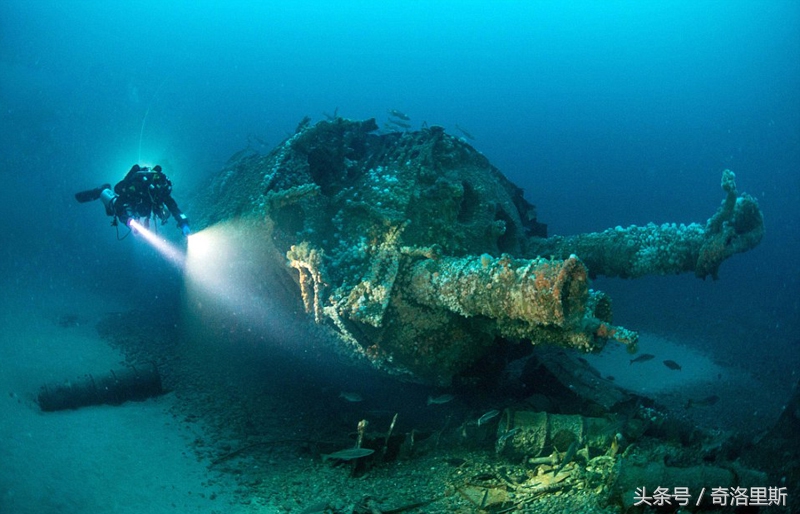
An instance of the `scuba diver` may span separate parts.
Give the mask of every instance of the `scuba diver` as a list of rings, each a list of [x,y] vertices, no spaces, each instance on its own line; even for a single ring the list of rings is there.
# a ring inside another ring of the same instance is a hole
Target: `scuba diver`
[[[171,214],[177,221],[177,225],[186,237],[190,234],[188,218],[178,207],[176,201],[171,197],[172,183],[162,172],[161,166],[157,165],[153,169],[135,164],[120,182],[115,185],[112,192],[110,184],[105,184],[97,188],[76,193],[75,197],[78,202],[84,203],[100,199],[105,206],[106,214],[113,217],[112,226],[118,226],[118,221],[129,227],[130,221],[143,217],[145,226],[149,228],[149,221],[151,217],[161,219],[162,225],[166,223]]]

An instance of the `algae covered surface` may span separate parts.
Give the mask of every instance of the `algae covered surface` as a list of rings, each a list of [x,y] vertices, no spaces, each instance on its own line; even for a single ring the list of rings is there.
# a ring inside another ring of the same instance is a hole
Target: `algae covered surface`
[[[198,458],[209,464],[211,488],[224,477],[236,477],[238,505],[269,512],[327,513],[454,512],[629,512],[640,486],[656,484],[660,475],[697,490],[731,482],[757,487],[767,482],[763,473],[733,462],[737,446],[730,438],[700,428],[651,399],[619,387],[574,352],[598,351],[611,339],[635,351],[638,333],[613,324],[610,298],[589,286],[595,275],[626,276],[691,272],[702,277],[715,274],[723,259],[758,244],[764,227],[754,199],[737,191],[732,171],[723,172],[723,203],[705,224],[616,227],[599,233],[551,237],[523,193],[465,141],[434,126],[414,132],[379,132],[374,120],[354,121],[336,117],[312,126],[304,119],[294,134],[265,156],[247,152],[234,156],[194,200],[196,236],[217,234],[209,262],[199,261],[190,239],[187,258],[185,310],[173,348],[150,344],[146,332],[139,342],[121,341],[134,362],[158,361],[179,401],[172,413],[178,420],[203,427],[193,445]],[[137,330],[127,327],[105,332],[108,337]]]
[[[240,240],[258,241],[263,247],[250,263],[255,281],[263,282],[269,295],[286,294],[285,302],[300,307],[326,329],[342,350],[355,358],[365,358],[383,372],[441,386],[462,378],[501,341],[524,341],[535,345],[545,343],[587,351],[599,351],[608,340],[617,340],[635,351],[637,333],[614,325],[610,298],[590,287],[590,277],[600,274],[630,276],[687,272],[715,276],[721,260],[759,244],[764,225],[755,199],[737,192],[732,171],[722,174],[726,197],[717,213],[705,224],[617,227],[601,233],[549,238],[533,207],[518,188],[464,140],[433,126],[412,132],[379,132],[375,120],[353,121],[336,117],[313,125],[305,118],[294,134],[267,155],[244,154],[234,157],[193,202],[199,229],[237,221]]]

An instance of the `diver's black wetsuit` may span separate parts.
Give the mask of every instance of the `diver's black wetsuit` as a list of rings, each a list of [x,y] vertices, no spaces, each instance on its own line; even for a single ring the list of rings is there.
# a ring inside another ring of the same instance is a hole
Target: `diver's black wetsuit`
[[[143,168],[135,164],[122,180],[113,187],[117,197],[112,203],[113,207],[113,214],[117,216],[122,223],[126,224],[130,218],[143,218],[148,219],[152,216],[157,217],[165,223],[170,214],[177,220],[179,228],[183,229],[184,225],[188,226],[188,221],[179,208],[176,202],[171,196],[172,186],[171,181],[162,173],[160,165],[151,169]]]
[[[77,200],[81,203],[99,199],[103,202],[107,215],[114,217],[114,225],[119,221],[126,225],[133,219],[143,218],[147,226],[151,217],[158,218],[165,224],[170,214],[176,219],[178,226],[185,236],[190,234],[188,218],[184,215],[171,195],[172,187],[171,181],[164,175],[160,166],[156,166],[152,168],[141,167],[137,164],[132,167],[121,181],[115,185],[112,192],[109,183],[94,189],[75,194]]]

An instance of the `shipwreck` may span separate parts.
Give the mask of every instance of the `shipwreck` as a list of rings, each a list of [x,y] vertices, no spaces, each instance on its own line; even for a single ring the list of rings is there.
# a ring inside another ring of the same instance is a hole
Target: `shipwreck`
[[[722,172],[723,201],[707,221],[699,223],[614,227],[598,233],[550,237],[524,193],[467,142],[434,125],[417,131],[380,133],[375,120],[353,121],[338,117],[315,124],[301,123],[296,132],[267,155],[245,152],[234,157],[202,190],[192,208],[197,229],[223,224],[238,232],[231,240],[258,247],[242,265],[250,278],[263,283],[259,291],[295,308],[346,354],[367,360],[379,370],[413,380],[445,386],[492,353],[499,343],[548,344],[595,352],[611,339],[635,349],[637,333],[613,324],[611,302],[605,294],[590,288],[590,278],[599,275],[633,278],[651,274],[689,273],[716,278],[721,263],[730,256],[756,247],[763,235],[763,216],[754,197],[737,191],[733,171]]]

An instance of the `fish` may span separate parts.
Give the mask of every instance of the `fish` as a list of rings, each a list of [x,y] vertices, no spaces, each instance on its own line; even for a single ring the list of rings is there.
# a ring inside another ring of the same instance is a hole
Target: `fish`
[[[327,454],[323,454],[322,457],[323,462],[333,459],[334,460],[341,460],[346,461],[353,460],[369,456],[375,452],[375,450],[366,448],[350,448]]]
[[[403,122],[392,119],[391,120],[390,118],[389,123],[405,129],[410,129],[411,125],[408,123]]]
[[[645,353],[631,360],[630,359],[630,364],[637,363],[645,362],[655,358],[655,355]]]
[[[427,400],[427,405],[440,404],[444,404],[449,402],[453,400],[455,396],[451,394],[445,394],[434,397],[430,395]]]
[[[663,363],[665,366],[672,370],[680,370],[682,369],[680,365],[676,362],[672,360],[664,360]]]
[[[481,426],[482,424],[486,423],[492,419],[499,415],[500,411],[495,409],[492,409],[481,416],[477,421],[477,426]]]
[[[574,440],[570,445],[567,450],[563,458],[561,463],[554,473],[554,477],[568,464],[571,462],[577,452],[579,445],[578,441]]]
[[[512,429],[507,431],[498,438],[498,443],[502,443],[516,434],[521,430],[520,427],[516,427]]]
[[[457,124],[455,126],[457,130],[461,132],[464,136],[467,139],[471,140],[475,140],[475,137],[473,136],[468,132]]]
[[[343,398],[345,400],[349,402],[359,402],[363,401],[363,397],[358,393],[354,392],[341,392],[339,396],[339,398]]]
[[[687,410],[693,406],[698,406],[702,407],[714,405],[719,401],[719,397],[716,395],[711,395],[699,400],[689,399],[685,407]]]
[[[404,121],[410,121],[410,117],[403,113],[399,111],[394,109],[391,109],[388,111],[390,116],[397,118]]]

